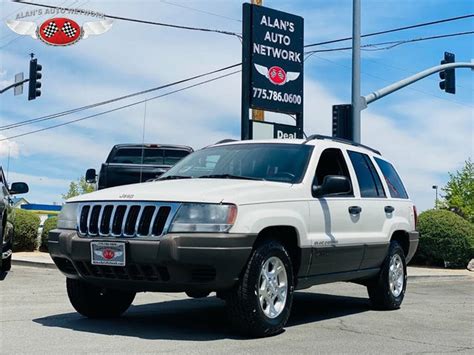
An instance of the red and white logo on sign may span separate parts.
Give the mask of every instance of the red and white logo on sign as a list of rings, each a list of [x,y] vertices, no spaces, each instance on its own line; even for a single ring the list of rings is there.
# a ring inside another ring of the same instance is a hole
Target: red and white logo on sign
[[[296,80],[300,76],[300,72],[287,72],[282,68],[278,66],[273,66],[269,68],[254,63],[256,70],[262,75],[269,79],[270,82],[275,85],[283,85],[291,81]]]
[[[115,252],[111,249],[105,249],[102,251],[102,255],[104,259],[109,260],[113,259],[115,256]]]

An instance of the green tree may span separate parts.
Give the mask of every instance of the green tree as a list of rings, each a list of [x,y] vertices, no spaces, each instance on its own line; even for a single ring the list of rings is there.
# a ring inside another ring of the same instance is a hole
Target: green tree
[[[62,199],[66,200],[73,197],[87,193],[93,192],[95,190],[93,184],[90,184],[86,182],[85,177],[82,177],[76,181],[72,181],[69,186],[69,190],[64,194],[62,194]]]
[[[453,174],[449,173],[450,180],[442,190],[445,194],[441,203],[442,207],[450,210],[460,215],[472,223],[474,223],[474,164],[469,157],[461,170]]]

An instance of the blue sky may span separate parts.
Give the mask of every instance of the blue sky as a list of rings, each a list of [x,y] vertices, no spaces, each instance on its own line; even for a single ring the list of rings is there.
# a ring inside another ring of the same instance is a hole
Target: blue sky
[[[4,125],[61,111],[160,85],[241,61],[241,46],[238,39],[217,34],[185,31],[119,21],[115,21],[109,33],[79,41],[76,45],[61,48],[48,46],[27,36],[18,36],[5,25],[5,20],[14,19],[17,13],[36,8],[3,0],[0,5],[2,22],[0,26],[0,88],[10,84],[15,73],[28,70],[29,53],[34,52],[43,66],[42,95],[38,100],[28,102],[26,94],[14,97],[11,91],[0,96],[0,124]],[[456,71],[457,95],[449,95],[439,89],[437,75],[428,78],[370,105],[362,114],[362,141],[380,150],[398,167],[412,198],[421,210],[432,207],[434,199],[433,184],[444,185],[447,179],[447,172],[458,170],[473,151],[473,71],[464,69]],[[114,144],[126,142],[141,142],[145,107],[141,104],[130,108],[74,124],[15,139],[0,141],[0,164],[6,169],[10,150],[9,179],[29,182],[31,192],[25,197],[32,202],[43,203],[62,202],[60,195],[66,191],[69,182],[78,178],[90,167],[98,168]],[[147,103],[146,111],[145,138],[147,142],[185,144],[200,148],[223,138],[239,137],[240,133],[240,74]],[[74,0],[59,1],[42,0],[50,4],[96,10],[115,15],[241,32],[241,1],[221,0],[112,1]],[[362,94],[366,94],[440,62],[445,51],[455,52],[457,61],[470,61],[474,56],[474,35],[405,44],[389,50],[362,53]],[[316,54],[305,62],[305,133],[330,134],[332,104],[350,102],[351,51]],[[416,1],[362,0],[362,32],[366,33],[454,16],[474,13],[474,2],[469,0],[422,0]],[[266,6],[301,15],[305,18],[305,44],[351,36],[352,1],[348,0],[333,1],[321,0],[301,1],[265,0]],[[363,43],[373,43],[474,30],[474,20],[469,19],[368,38]],[[95,113],[138,100],[132,99],[104,107],[13,130],[0,131],[3,138]],[[83,16],[69,16],[80,24],[97,19]],[[226,18],[203,13],[175,5],[216,13]],[[48,17],[25,19],[39,24]],[[288,122],[286,117],[271,116],[280,122]],[[351,44],[345,41],[326,48]]]

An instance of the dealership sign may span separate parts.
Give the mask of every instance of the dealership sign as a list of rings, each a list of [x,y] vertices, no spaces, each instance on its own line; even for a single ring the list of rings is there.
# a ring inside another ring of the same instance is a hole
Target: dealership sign
[[[304,47],[303,43],[304,31],[304,21],[302,17],[290,14],[265,7],[245,3],[243,7],[243,48],[242,105],[242,139],[251,139],[252,130],[245,111],[250,108],[296,115],[298,137],[302,137],[303,113],[303,65]]]
[[[250,14],[250,33],[248,37],[250,43],[248,56],[250,67],[250,107],[271,111],[290,113],[298,113],[303,111],[303,18],[283,12],[260,6],[254,6],[247,4]]]

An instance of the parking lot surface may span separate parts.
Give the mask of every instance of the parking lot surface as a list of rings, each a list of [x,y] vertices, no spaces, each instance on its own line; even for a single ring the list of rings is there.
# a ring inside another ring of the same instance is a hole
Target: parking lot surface
[[[133,305],[122,318],[110,320],[89,320],[76,313],[69,304],[65,288],[65,278],[58,270],[20,266],[15,266],[0,282],[0,354],[32,353],[158,353],[173,352],[183,354],[204,353],[208,354],[235,353],[287,354],[332,353],[443,353],[474,354],[474,278],[448,280],[435,278],[409,281],[406,297],[401,309],[396,311],[375,311],[370,308],[365,288],[356,284],[342,283],[318,286],[296,293],[291,317],[283,333],[270,338],[258,339],[248,339],[237,336],[229,326],[223,302],[215,297],[200,299],[188,299],[185,294],[161,293],[142,293],[137,295]]]

